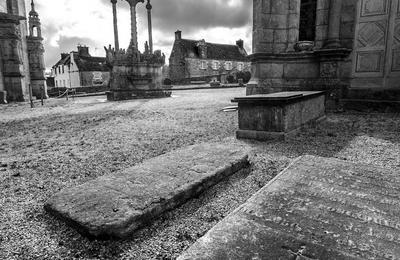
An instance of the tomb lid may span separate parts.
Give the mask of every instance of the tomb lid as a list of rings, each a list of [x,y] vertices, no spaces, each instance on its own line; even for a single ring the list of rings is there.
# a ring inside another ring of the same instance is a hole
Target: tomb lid
[[[232,102],[239,102],[237,103],[246,102],[244,103],[251,102],[268,102],[273,101],[282,102],[293,101],[310,98],[322,95],[326,92],[323,91],[291,91],[287,92],[279,92],[275,93],[267,94],[252,95],[244,97],[237,97],[232,100]]]
[[[368,165],[329,158],[310,156],[303,156],[295,161],[272,181],[236,210],[218,224],[199,240],[183,255],[177,260],[196,259],[305,259],[311,260],[324,259],[400,259],[400,188],[400,178],[397,171]]]
[[[279,92],[268,94],[253,95],[244,97],[236,97],[236,98],[232,100],[232,102],[249,101],[261,101],[282,100],[282,101],[286,100],[304,98],[317,96],[322,95],[326,92],[322,91],[287,91],[285,92]]]

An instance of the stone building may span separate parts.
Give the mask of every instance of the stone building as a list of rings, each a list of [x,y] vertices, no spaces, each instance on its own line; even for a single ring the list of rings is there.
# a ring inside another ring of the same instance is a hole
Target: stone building
[[[89,48],[85,46],[78,46],[78,51],[73,51],[69,53],[65,53],[61,54],[61,58],[52,68],[52,76],[54,77],[55,87],[58,88],[77,88],[92,87],[102,89],[107,88],[110,80],[110,68],[107,66],[105,57],[95,57],[90,55]]]
[[[253,53],[250,57],[252,64],[252,79],[247,88],[247,94],[269,93],[285,90],[308,89],[324,89],[329,90],[332,96],[350,102],[361,99],[379,99],[398,100],[400,96],[400,0],[257,0],[253,0],[254,15],[253,20]]]
[[[182,39],[182,34],[180,30],[175,33],[175,40],[169,60],[169,64],[170,70],[169,75],[173,83],[189,83],[192,81],[209,81],[214,78],[220,80],[228,75],[236,75],[238,71],[250,71],[250,63],[247,58],[247,54],[244,48],[242,40],[237,41],[235,45],[217,44],[205,42],[205,40],[196,40]]]
[[[31,3],[31,9],[27,22],[25,4],[25,0],[2,0],[0,3],[0,102],[4,103],[7,101],[23,101],[29,99],[31,86],[32,95],[38,97],[42,95],[47,96],[46,91],[46,83],[44,75],[45,68],[44,63],[44,49],[42,44],[41,27],[39,16],[35,9],[33,0]],[[28,21],[29,23],[29,31],[28,28]]]

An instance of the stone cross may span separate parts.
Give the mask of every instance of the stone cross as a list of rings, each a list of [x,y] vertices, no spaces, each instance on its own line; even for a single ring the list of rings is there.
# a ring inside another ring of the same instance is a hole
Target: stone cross
[[[132,42],[135,47],[137,49],[138,49],[137,30],[136,10],[136,5],[139,3],[144,3],[144,0],[125,0],[129,3],[131,11],[131,44]]]

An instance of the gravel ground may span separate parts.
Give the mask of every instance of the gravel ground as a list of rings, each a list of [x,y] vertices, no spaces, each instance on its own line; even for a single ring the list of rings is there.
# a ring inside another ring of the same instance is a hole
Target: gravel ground
[[[244,89],[176,91],[173,98],[156,100],[141,100],[112,103],[104,102],[104,97],[91,97],[72,100],[51,100],[46,102],[46,106],[31,110],[27,104],[14,104],[0,107],[0,259],[174,259],[220,220],[267,183],[296,157],[305,154],[317,155],[373,164],[394,169],[400,169],[400,116],[396,114],[361,114],[349,113],[328,115],[328,120],[314,129],[310,128],[286,142],[247,142],[253,149],[251,156],[252,168],[240,172],[177,209],[170,212],[147,228],[142,229],[129,239],[121,241],[92,241],[82,237],[73,230],[44,212],[43,205],[47,198],[61,189],[78,185],[92,179],[136,164],[144,160],[187,145],[209,141],[236,142],[233,136],[237,125],[237,112],[221,112],[223,107],[232,105],[230,99],[244,94]]]

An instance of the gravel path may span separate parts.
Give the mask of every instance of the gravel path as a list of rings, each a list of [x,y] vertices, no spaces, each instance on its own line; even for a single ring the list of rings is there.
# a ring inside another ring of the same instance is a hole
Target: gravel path
[[[147,159],[190,144],[209,141],[236,142],[233,136],[237,125],[237,112],[224,113],[222,107],[231,106],[230,99],[245,94],[243,89],[224,90],[203,90],[174,92],[174,98],[155,100],[141,100],[112,103],[106,103],[102,97],[79,98],[74,101],[49,100],[44,108],[39,107],[32,110],[26,105],[17,104],[0,106],[0,259],[173,259],[231,211],[244,202],[278,173],[294,158],[303,154],[308,154],[369,163],[400,170],[400,116],[395,114],[329,114],[327,122],[314,129],[308,129],[287,142],[246,142],[254,148],[251,157],[252,165],[250,170],[240,172],[228,180],[215,186],[206,193],[164,216],[149,227],[141,230],[130,239],[122,241],[91,241],[82,237],[73,230],[44,212],[43,203],[53,194],[61,189],[77,185],[102,175],[120,170]]]

